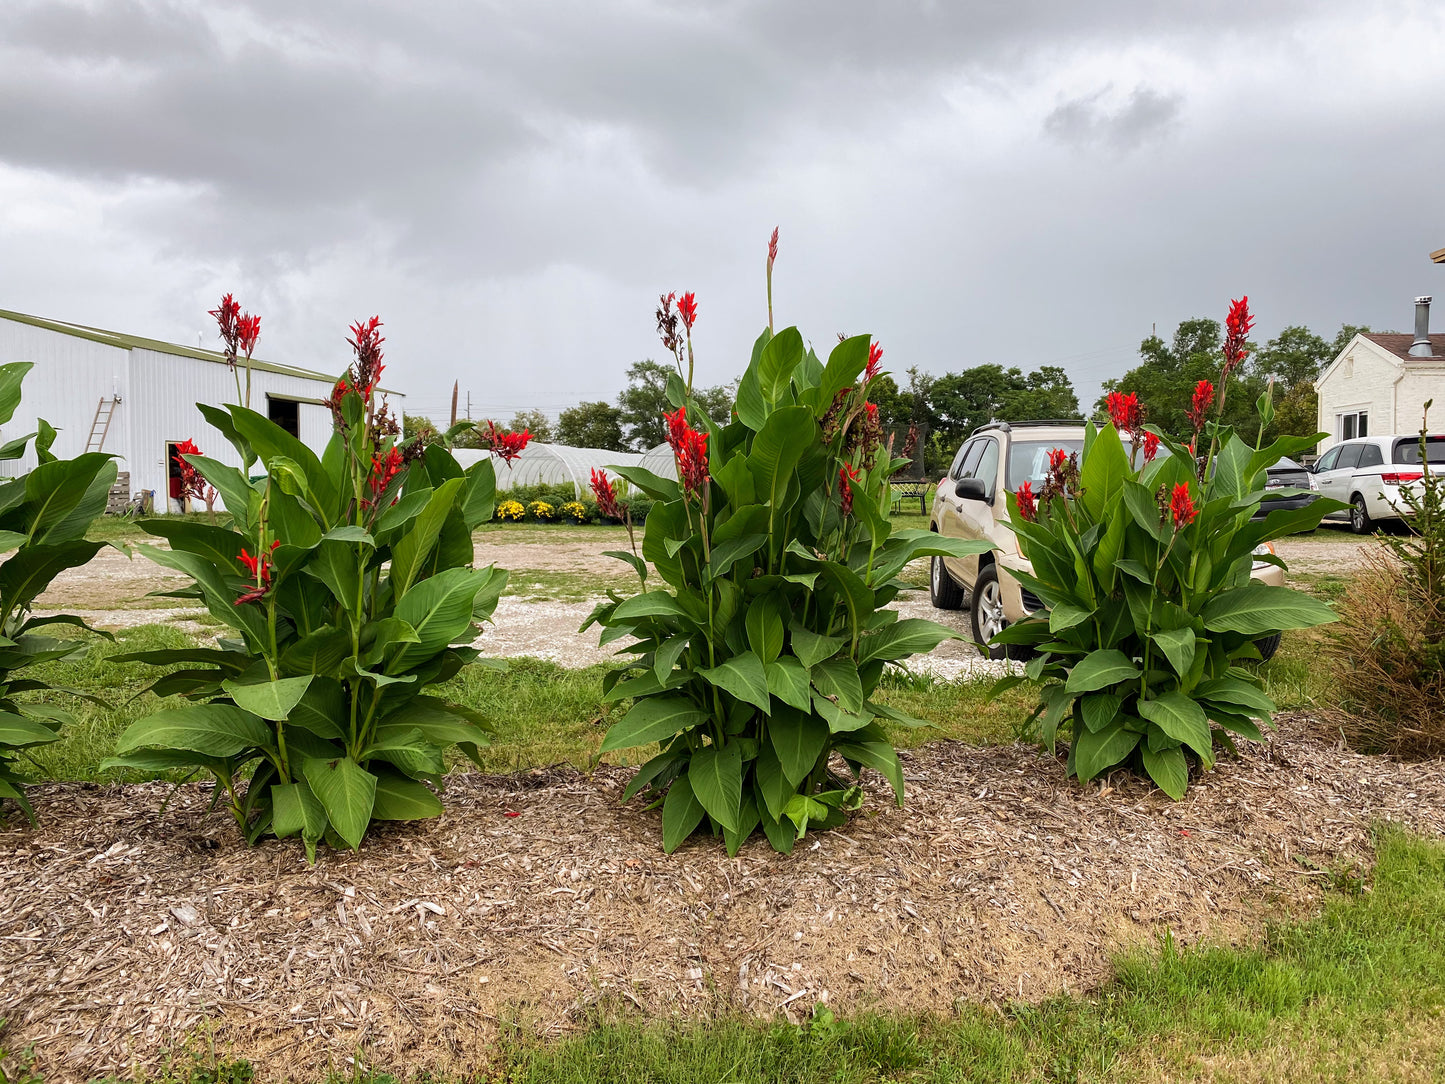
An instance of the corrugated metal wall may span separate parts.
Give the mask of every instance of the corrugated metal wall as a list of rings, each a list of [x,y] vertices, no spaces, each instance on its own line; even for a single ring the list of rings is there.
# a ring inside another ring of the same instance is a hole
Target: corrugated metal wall
[[[196,409],[197,402],[220,406],[237,400],[236,379],[224,364],[138,348],[128,350],[0,318],[0,363],[30,361],[36,364],[24,381],[22,405],[10,423],[0,429],[0,442],[34,431],[36,417],[43,417],[60,431],[53,449],[63,459],[84,451],[100,397],[120,396],[103,449],[121,457],[120,469],[130,472],[131,493],[154,489],[156,511],[168,511],[166,443],[193,439],[204,454],[236,467],[240,457]],[[331,435],[331,412],[317,401],[326,399],[333,386],[330,378],[309,378],[252,370],[251,407],[265,415],[268,395],[298,401],[298,436],[320,456]],[[15,476],[35,467],[33,450],[21,461],[0,462],[0,477]],[[393,393],[394,411],[400,418],[404,396]]]
[[[83,453],[99,399],[119,394],[123,402],[116,407],[103,450],[126,454],[130,431],[128,372],[129,351],[0,318],[0,363],[31,361],[35,366],[24,379],[22,403],[11,421],[0,429],[0,443],[36,430],[36,418],[43,418],[60,431],[52,450],[63,459]],[[30,471],[36,464],[33,449],[20,461],[0,462],[0,476],[11,477]]]
[[[239,468],[241,461],[227,441],[203,419],[195,403],[219,405],[236,401],[236,380],[225,365],[135,348],[131,353],[132,386],[137,389],[133,414],[133,441],[131,451],[131,490],[155,489],[157,509],[165,506],[167,490],[165,443],[193,439],[204,455]],[[251,409],[266,414],[268,393],[291,399],[322,399],[332,387],[328,380],[314,380],[260,371],[252,371]],[[299,408],[299,438],[320,455],[330,434],[330,416],[325,407],[303,402]]]

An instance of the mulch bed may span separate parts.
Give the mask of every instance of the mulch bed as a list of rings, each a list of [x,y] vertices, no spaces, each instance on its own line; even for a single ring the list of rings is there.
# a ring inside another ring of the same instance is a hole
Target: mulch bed
[[[453,777],[440,820],[380,830],[357,854],[323,853],[311,868],[296,842],[243,847],[230,820],[208,810],[209,787],[54,785],[34,795],[41,826],[0,830],[0,1008],[12,1052],[31,1042],[51,1081],[155,1068],[187,1044],[257,1061],[263,1078],[311,1078],[361,1052],[374,1066],[408,1071],[474,1068],[504,1028],[554,1036],[582,1026],[598,1004],[657,1017],[701,1018],[737,1012],[802,1018],[818,1000],[846,1009],[948,1010],[958,999],[1036,999],[1106,980],[1112,954],[1169,930],[1182,942],[1250,940],[1267,917],[1306,913],[1326,888],[1330,870],[1369,862],[1371,823],[1394,820],[1426,834],[1445,834],[1445,763],[1405,764],[1358,755],[1319,739],[1313,719],[1283,716],[1278,737],[1198,780],[1180,804],[1123,775],[1084,788],[1064,779],[1061,763],[1022,745],[981,749],[944,741],[905,754],[909,804],[901,812],[875,787],[864,812],[842,829],[808,836],[788,858],[755,841],[730,860],[719,844],[697,838],[672,858],[660,853],[658,814],[618,806],[628,769]]]

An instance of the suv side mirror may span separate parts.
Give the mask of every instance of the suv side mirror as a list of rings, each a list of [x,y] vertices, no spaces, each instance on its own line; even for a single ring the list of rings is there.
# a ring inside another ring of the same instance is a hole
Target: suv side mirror
[[[977,500],[987,500],[985,481],[978,478],[964,478],[957,481],[955,488],[955,493],[959,498]]]

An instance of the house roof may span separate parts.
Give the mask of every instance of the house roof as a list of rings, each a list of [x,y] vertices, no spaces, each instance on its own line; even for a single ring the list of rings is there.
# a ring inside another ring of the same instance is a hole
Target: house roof
[[[226,365],[225,355],[217,351],[202,349],[60,321],[0,309],[1,318],[122,349],[142,349]],[[331,383],[334,378],[325,374],[297,367],[262,361],[252,358],[250,366],[259,371]]]
[[[1414,334],[1404,333],[1382,333],[1366,332],[1361,335],[1378,346],[1404,360],[1417,361],[1445,360],[1445,333],[1436,333],[1429,336],[1434,358],[1422,358],[1410,355],[1409,350],[1415,339]]]

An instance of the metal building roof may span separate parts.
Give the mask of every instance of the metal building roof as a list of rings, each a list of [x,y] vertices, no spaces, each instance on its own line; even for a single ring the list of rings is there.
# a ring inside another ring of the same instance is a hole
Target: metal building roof
[[[207,350],[61,321],[0,309],[0,318],[92,341],[125,350],[142,349],[226,365],[225,355],[217,351]],[[330,383],[334,378],[325,374],[297,367],[253,359],[249,363],[254,370]]]

